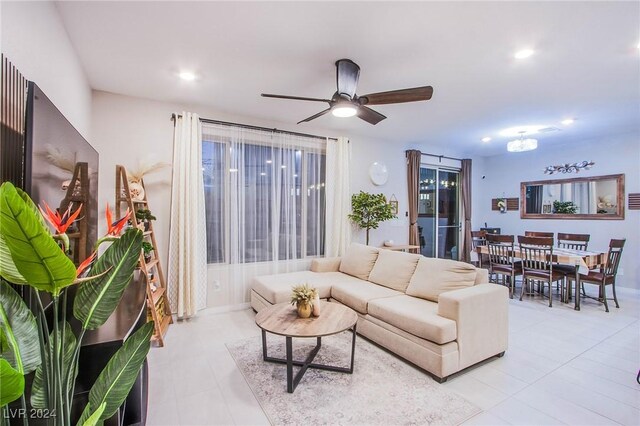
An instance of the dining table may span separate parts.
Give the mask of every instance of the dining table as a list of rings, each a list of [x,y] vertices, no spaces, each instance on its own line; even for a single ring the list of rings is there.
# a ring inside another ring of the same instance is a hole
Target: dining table
[[[606,261],[607,251],[591,250],[582,250],[563,248],[553,248],[553,261],[558,264],[573,266],[575,269],[575,299],[574,310],[580,310],[580,274],[588,274],[590,270],[603,266]],[[476,251],[480,256],[482,254],[489,255],[489,250],[487,245],[476,246]],[[515,246],[513,257],[518,259],[522,258],[519,248]],[[570,294],[570,287],[568,294]]]

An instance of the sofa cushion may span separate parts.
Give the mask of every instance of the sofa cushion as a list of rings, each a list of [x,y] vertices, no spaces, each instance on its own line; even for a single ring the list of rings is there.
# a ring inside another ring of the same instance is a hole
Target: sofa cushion
[[[367,314],[367,308],[369,301],[380,298],[391,297],[403,294],[402,293],[367,281],[359,280],[356,282],[338,282],[334,284],[331,289],[331,297],[342,303],[363,314]]]
[[[406,290],[406,294],[437,302],[440,293],[467,287],[474,285],[476,274],[476,268],[472,265],[466,263],[451,260],[422,257],[418,262],[416,269]]]
[[[317,275],[326,275],[323,273],[317,273],[310,271],[302,271],[288,273],[260,276],[253,279],[252,289],[266,300],[273,304],[289,302],[291,297],[292,287],[301,284],[308,284],[318,290],[320,298],[328,298],[330,295],[330,291],[332,283],[331,279],[318,279]]]
[[[379,252],[378,257],[372,270],[369,276],[368,281],[388,287],[398,291],[405,292],[419,260],[422,256],[421,255],[383,249]]]
[[[341,259],[339,270],[341,272],[354,276],[363,280],[367,280],[378,256],[379,249],[373,247],[355,243],[352,243],[344,254]]]
[[[437,314],[438,304],[433,302],[405,295],[401,295],[393,297],[371,300],[368,305],[368,312],[370,316],[380,319],[413,335],[439,344],[443,344],[454,341],[457,335],[456,322],[450,319],[442,317]]]

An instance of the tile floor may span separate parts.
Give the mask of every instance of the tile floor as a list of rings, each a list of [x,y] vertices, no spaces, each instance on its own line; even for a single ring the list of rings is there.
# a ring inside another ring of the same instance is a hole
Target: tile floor
[[[551,308],[540,298],[510,302],[510,346],[503,358],[490,361],[450,380],[442,385],[460,394],[484,410],[464,424],[473,425],[550,425],[559,424],[590,425],[611,424],[640,425],[640,387],[635,380],[640,366],[640,293],[621,288],[619,294],[622,307],[607,314],[601,306],[590,300],[585,301],[580,312],[558,302]],[[252,336],[259,337],[252,309],[221,314],[202,312],[196,319],[175,324],[168,331],[165,348],[153,348],[149,354],[150,386],[148,425],[261,425],[269,422],[225,347],[224,343]]]

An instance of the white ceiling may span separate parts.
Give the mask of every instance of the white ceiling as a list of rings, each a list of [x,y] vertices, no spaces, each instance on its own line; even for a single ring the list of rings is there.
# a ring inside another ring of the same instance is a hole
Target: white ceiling
[[[523,124],[544,124],[561,127],[563,131],[539,135],[540,145],[576,143],[620,133],[640,132],[640,3],[632,2],[434,2],[427,3],[369,2],[63,2],[56,4],[93,89],[165,101],[210,105],[224,112],[293,124],[289,127],[304,131],[305,124],[295,126],[296,122],[325,108],[325,104],[260,98],[260,92],[327,98],[335,91],[335,60],[348,57],[362,66],[358,94],[426,85],[434,86],[434,97],[428,102],[374,107],[389,117],[374,127],[356,118],[341,119],[326,115],[312,123],[339,134],[359,135],[401,142],[446,146],[468,154],[487,155],[504,152],[508,138],[498,136],[500,129]],[[201,78],[189,84],[176,78],[182,69],[194,70]],[[513,52],[525,48],[534,48],[537,54],[525,60],[514,60]],[[565,117],[578,117],[576,123],[569,127],[558,124]],[[486,145],[479,140],[487,134],[494,139]]]

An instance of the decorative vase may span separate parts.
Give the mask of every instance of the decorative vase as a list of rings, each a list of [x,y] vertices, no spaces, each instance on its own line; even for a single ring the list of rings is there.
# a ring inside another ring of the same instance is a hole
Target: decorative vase
[[[297,305],[297,313],[300,318],[309,318],[311,315],[312,311],[312,307],[310,303],[306,302],[302,301],[304,302],[298,302]]]
[[[319,317],[320,315],[320,301],[319,296],[316,292],[316,295],[312,303],[313,306],[312,313],[314,317]]]

